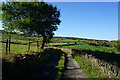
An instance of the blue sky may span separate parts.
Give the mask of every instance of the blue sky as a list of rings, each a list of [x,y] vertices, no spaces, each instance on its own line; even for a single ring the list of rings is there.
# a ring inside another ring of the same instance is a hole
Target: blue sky
[[[66,36],[84,38],[96,39],[105,40],[117,40],[118,38],[118,3],[116,2],[84,2],[67,2],[61,3],[55,2],[57,3],[51,3],[57,6],[60,10],[61,12],[61,17],[60,19],[62,20],[61,24],[58,28],[58,29],[55,33],[56,36]]]
[[[72,37],[87,38],[91,39],[108,40],[117,40],[118,38],[118,3],[116,2],[50,2],[51,4],[56,5],[59,10],[60,8],[61,15],[60,19],[62,20],[61,24],[58,26],[58,30],[56,31],[55,32],[55,36],[61,36]]]

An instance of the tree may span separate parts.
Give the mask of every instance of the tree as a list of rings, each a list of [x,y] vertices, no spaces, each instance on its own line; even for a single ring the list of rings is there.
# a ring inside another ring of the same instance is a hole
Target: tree
[[[55,31],[59,28],[56,26],[60,25],[60,21],[61,22],[59,18],[60,16],[60,12],[57,8],[57,7],[47,3],[43,2],[7,2],[2,4],[3,18],[2,22],[4,23],[3,26],[4,30],[8,31],[12,30],[12,31],[16,30],[20,32],[24,32],[22,33],[27,34],[30,36],[34,34],[36,34],[43,37],[43,40],[42,47],[40,48],[44,49],[44,47],[45,43],[49,41],[53,36],[54,35],[54,31]]]
[[[120,40],[117,41],[117,46],[116,47],[119,52],[120,50]]]
[[[31,7],[29,7],[31,3],[32,6],[32,3],[18,2],[6,2],[8,3],[3,3],[2,6],[2,10],[3,14],[1,15],[3,16],[2,19],[3,17],[2,22],[4,23],[3,26],[4,30],[8,32],[15,31],[16,30],[20,32],[22,32],[26,34],[29,34],[29,36],[32,35],[33,31],[32,27],[33,28],[31,25],[30,14],[30,12],[29,11]]]

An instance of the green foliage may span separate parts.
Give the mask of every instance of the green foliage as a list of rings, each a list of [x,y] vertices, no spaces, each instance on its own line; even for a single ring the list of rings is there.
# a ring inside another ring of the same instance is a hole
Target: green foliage
[[[120,52],[120,42],[119,39],[116,43],[115,47],[116,47],[119,52]]]
[[[44,48],[44,44],[50,40],[53,36],[54,35],[53,31],[56,31],[58,29],[57,25],[59,25],[61,21],[59,20],[60,14],[60,12],[55,5],[55,8],[53,5],[42,2],[7,2],[2,4],[2,8],[3,14],[2,13],[3,18],[2,23],[3,21],[3,26],[4,30],[8,32],[13,32],[11,31],[18,30],[16,31],[21,32],[25,34],[28,34],[29,36],[34,34],[39,35],[41,35],[43,38],[43,43],[42,48]]]

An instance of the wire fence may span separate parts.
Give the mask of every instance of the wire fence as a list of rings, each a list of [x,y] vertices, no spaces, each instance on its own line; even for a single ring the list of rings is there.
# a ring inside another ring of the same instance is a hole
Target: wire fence
[[[40,46],[42,42],[42,38],[38,37],[40,38],[31,37],[27,37],[23,36],[25,37],[18,35],[7,35],[3,34],[2,37],[2,39],[0,41],[2,44],[2,53],[5,53],[6,55],[12,53],[20,53],[28,51],[36,51],[34,50],[38,51]]]

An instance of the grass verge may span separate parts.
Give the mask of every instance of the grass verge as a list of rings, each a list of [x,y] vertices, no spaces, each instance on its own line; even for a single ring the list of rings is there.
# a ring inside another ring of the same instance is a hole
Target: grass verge
[[[61,54],[61,59],[59,61],[57,66],[56,66],[58,69],[56,80],[60,80],[61,76],[62,76],[62,72],[64,68],[65,57],[64,54]]]
[[[84,72],[88,78],[107,78],[107,76],[103,73],[105,72],[102,72],[100,67],[97,66],[96,68],[93,64],[92,66],[92,63],[87,62],[83,56],[74,56],[74,58],[79,65],[80,67]]]
[[[104,73],[104,71],[103,73],[100,67],[96,67],[91,64],[93,63],[90,63],[87,61],[86,60],[83,56],[84,55],[73,55],[75,56],[72,55],[73,53],[68,52],[70,51],[64,50],[65,52],[73,57],[76,61],[80,67],[86,75],[88,78],[108,78],[107,77]],[[93,79],[91,79],[91,80],[92,80]]]

